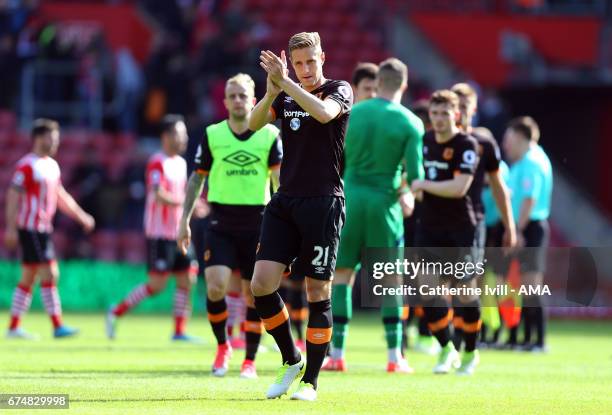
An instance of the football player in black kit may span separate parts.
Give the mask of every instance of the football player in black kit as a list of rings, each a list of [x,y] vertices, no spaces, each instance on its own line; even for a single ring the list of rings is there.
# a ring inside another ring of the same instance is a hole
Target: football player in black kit
[[[472,127],[472,121],[477,109],[477,93],[468,83],[459,83],[452,86],[451,90],[459,96],[460,124],[461,130],[476,139],[478,145],[477,150],[479,162],[468,194],[472,201],[477,222],[476,229],[476,239],[482,258],[487,237],[497,239],[495,246],[513,247],[516,243],[516,233],[509,193],[499,170],[501,159],[501,152],[497,143],[494,138],[481,134]],[[484,206],[481,197],[486,176],[499,213],[503,227],[496,233],[500,235],[487,235],[484,217]],[[463,316],[466,311],[466,307],[480,307],[479,303],[475,301],[468,305],[463,305],[456,301],[452,304],[454,309],[453,318],[453,342],[457,350],[461,350],[461,344],[464,339],[464,321]],[[472,326],[473,329],[479,326]]]
[[[331,304],[331,280],[335,267],[339,237],[345,215],[343,187],[341,179],[344,139],[353,98],[349,82],[324,79],[322,67],[325,59],[318,33],[304,33],[293,35],[289,41],[289,57],[299,84],[289,78],[285,51],[278,56],[270,51],[261,51],[260,65],[268,74],[266,94],[252,111],[249,128],[255,131],[278,118],[282,121],[283,151],[285,156],[281,168],[279,189],[265,209],[255,267],[251,285],[256,307],[266,329],[274,338],[282,355],[282,366],[275,381],[268,390],[266,398],[276,398],[285,394],[298,376],[302,376],[298,389],[290,398],[300,400],[316,400],[317,378],[331,338],[332,325]],[[309,311],[306,339],[307,364],[293,342],[287,309],[277,291],[284,269],[295,260],[291,271],[305,278]]]
[[[458,96],[450,90],[440,90],[433,93],[428,107],[433,130],[425,134],[423,142],[424,164],[426,179],[413,181],[411,188],[417,195],[422,192],[422,210],[421,221],[417,225],[415,245],[419,247],[447,248],[442,255],[443,259],[432,257],[422,250],[425,260],[456,263],[474,263],[479,260],[476,228],[477,222],[472,201],[468,193],[478,164],[477,143],[475,139],[461,131],[457,125],[460,117]],[[439,342],[442,349],[433,373],[445,374],[459,364],[459,355],[450,338],[450,326],[451,312],[444,297],[439,295],[427,295],[422,297],[426,319],[430,330]],[[458,373],[471,374],[478,363],[478,353],[475,349],[480,318],[479,307],[468,307],[463,317],[464,325],[466,348]],[[455,287],[476,286],[476,281],[473,273],[465,275],[452,275],[449,280]],[[472,305],[474,301],[478,302],[478,296],[459,295],[458,300],[465,305]],[[439,285],[448,282],[442,276],[436,275],[433,283]],[[426,278],[420,277],[419,281],[422,285]]]

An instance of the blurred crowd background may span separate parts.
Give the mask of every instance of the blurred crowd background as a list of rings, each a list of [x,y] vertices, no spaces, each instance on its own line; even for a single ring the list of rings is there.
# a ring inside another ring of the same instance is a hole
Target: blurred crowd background
[[[85,237],[74,223],[59,215],[54,238],[60,257],[140,262],[144,257],[142,218],[144,207],[144,165],[148,156],[158,147],[157,130],[160,119],[166,113],[180,113],[186,117],[191,139],[186,157],[189,162],[206,125],[226,117],[223,101],[225,78],[243,71],[255,78],[259,97],[265,88],[265,76],[258,64],[259,50],[267,48],[277,51],[285,47],[290,34],[304,30],[320,32],[327,57],[325,72],[328,78],[349,79],[354,65],[363,61],[377,62],[394,55],[407,62],[411,71],[406,105],[428,96],[432,90],[466,80],[476,87],[480,95],[478,123],[491,129],[499,141],[506,122],[513,116],[530,114],[542,125],[542,145],[549,153],[557,172],[552,222],[556,245],[603,245],[611,243],[612,179],[612,5],[608,0],[332,0],[144,0],[72,1],[0,0],[0,205],[4,207],[4,195],[16,161],[29,150],[28,129],[33,119],[43,116],[59,120],[62,126],[62,142],[58,156],[65,186],[96,219],[99,229],[90,237]],[[14,257],[14,253],[0,249],[0,257]],[[0,216],[0,229],[4,228],[4,215]]]

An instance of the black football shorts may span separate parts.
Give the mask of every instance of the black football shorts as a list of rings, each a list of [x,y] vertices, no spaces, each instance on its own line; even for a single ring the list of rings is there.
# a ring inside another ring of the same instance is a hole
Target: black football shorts
[[[266,207],[264,214],[259,245],[257,252],[257,260],[269,260],[288,265],[294,262],[291,268],[292,278],[299,278],[308,277],[320,280],[332,280],[335,269],[340,233],[345,221],[345,202],[342,196],[296,197],[276,193]]]
[[[222,265],[234,269],[240,270],[242,279],[251,280],[253,273],[257,246],[259,238],[259,231],[241,231],[237,230],[233,231],[219,230],[210,227],[206,230],[204,257],[205,267]]]
[[[164,275],[172,273],[179,273],[186,272],[193,268],[197,272],[198,265],[193,254],[191,247],[186,256],[178,248],[176,240],[159,239],[149,238],[147,241],[147,271],[151,274],[159,274]]]
[[[50,263],[56,259],[55,249],[50,234],[48,233],[37,232],[23,229],[19,229],[18,233],[22,256],[22,263],[28,265],[37,265]]]

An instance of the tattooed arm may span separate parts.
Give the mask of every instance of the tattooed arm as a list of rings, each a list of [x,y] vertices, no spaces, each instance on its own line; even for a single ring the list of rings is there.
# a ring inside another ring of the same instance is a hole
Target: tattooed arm
[[[183,204],[183,213],[180,222],[177,243],[181,251],[186,254],[191,241],[191,231],[189,223],[197,200],[202,192],[204,184],[206,178],[206,174],[199,172],[195,172],[191,174],[188,182],[185,200]]]

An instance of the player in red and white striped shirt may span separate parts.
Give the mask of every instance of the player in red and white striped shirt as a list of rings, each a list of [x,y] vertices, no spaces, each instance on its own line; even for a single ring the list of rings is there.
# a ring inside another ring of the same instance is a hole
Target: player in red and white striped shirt
[[[115,324],[117,319],[146,298],[163,290],[169,275],[173,273],[176,277],[176,289],[174,301],[175,332],[172,340],[182,340],[193,341],[198,339],[185,334],[185,325],[190,312],[190,292],[197,274],[198,266],[192,254],[183,255],[179,250],[176,243],[179,221],[182,215],[187,179],[187,165],[181,154],[185,151],[188,139],[186,127],[182,117],[175,115],[168,115],[163,118],[161,136],[162,150],[149,159],[146,169],[146,180],[147,194],[144,223],[144,227],[147,240],[147,251],[148,281],[132,290],[120,304],[111,308],[107,315],[106,332],[110,339],[115,338]]]
[[[59,166],[53,158],[57,152],[60,134],[58,122],[45,119],[35,120],[31,135],[33,142],[32,152],[23,157],[17,164],[7,196],[6,209],[6,220],[7,226],[4,237],[6,246],[11,249],[20,244],[22,253],[22,277],[13,294],[10,325],[6,337],[19,338],[34,338],[20,327],[20,317],[30,308],[32,287],[38,275],[40,277],[43,302],[54,326],[54,337],[66,337],[76,334],[78,330],[63,325],[60,299],[56,286],[59,276],[51,234],[53,230],[52,222],[57,208],[81,224],[86,232],[92,231],[95,225],[94,219],[88,214],[84,212],[62,186]]]

